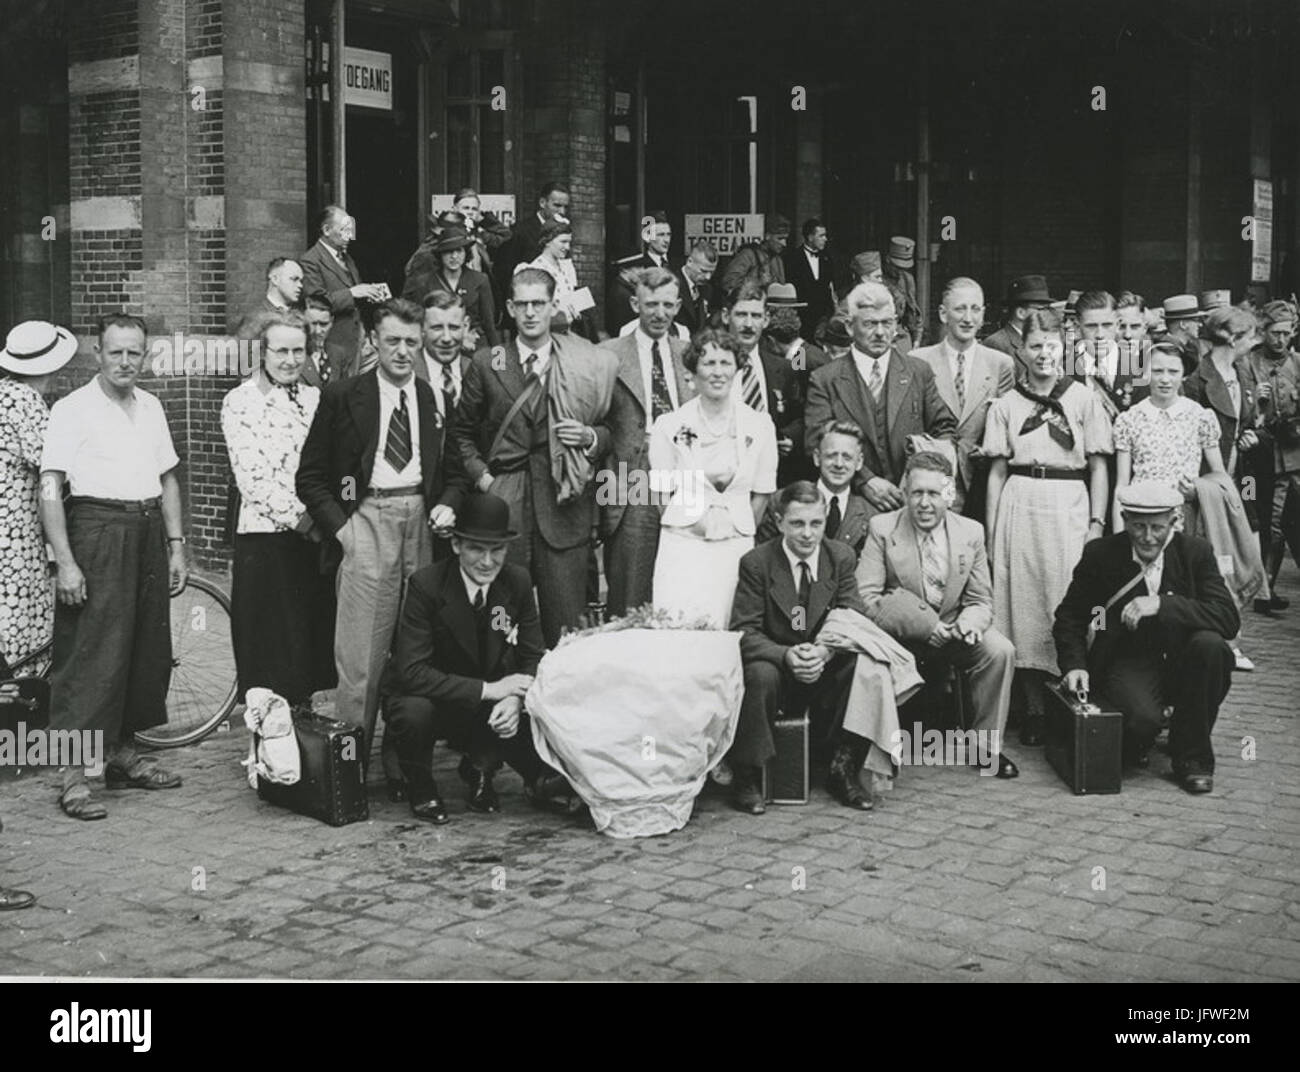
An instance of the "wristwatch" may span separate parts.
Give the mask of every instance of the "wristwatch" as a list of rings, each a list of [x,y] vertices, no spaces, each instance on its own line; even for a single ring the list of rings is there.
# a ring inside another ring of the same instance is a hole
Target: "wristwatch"
[[[168,543],[178,542],[183,545],[187,544],[186,536],[171,536],[165,537]]]

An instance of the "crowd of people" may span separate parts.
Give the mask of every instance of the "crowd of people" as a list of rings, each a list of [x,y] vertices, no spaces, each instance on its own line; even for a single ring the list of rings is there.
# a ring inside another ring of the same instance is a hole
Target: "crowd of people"
[[[1041,742],[1049,681],[1099,697],[1125,714],[1124,762],[1143,768],[1164,725],[1175,779],[1192,794],[1212,790],[1210,732],[1233,671],[1252,669],[1240,639],[1243,607],[1269,618],[1287,608],[1275,587],[1285,548],[1300,552],[1300,359],[1291,348],[1298,317],[1292,302],[1231,306],[1226,292],[1172,296],[1151,309],[1138,294],[1094,290],[1054,300],[1042,276],[1018,277],[1006,290],[1004,323],[988,334],[985,290],[970,277],[947,280],[937,309],[941,336],[927,345],[913,277],[914,242],[901,236],[839,268],[826,252],[826,225],[809,219],[792,249],[788,221],[769,215],[766,236],[730,258],[715,295],[716,250],[697,242],[674,262],[666,216],[647,224],[643,254],[615,265],[602,326],[574,269],[569,190],[552,182],[514,228],[481,213],[475,191],[461,190],[410,259],[401,291],[363,281],[349,252],[356,222],[338,205],[321,213],[318,242],[296,260],[278,255],[268,265],[266,297],[238,329],[258,342],[259,368],[225,397],[220,417],[233,475],[232,635],[241,692],[262,685],[303,709],[317,690],[336,688],[335,718],[363,727],[366,757],[384,711],[383,768],[391,797],[435,824],[449,819],[431,770],[438,740],[458,749],[470,808],[498,810],[493,774],[509,761],[538,805],[573,811],[568,783],[536,756],[523,699],[542,655],[602,601],[610,618],[650,605],[696,626],[739,630],[746,690],[727,767],[735,807],[761,814],[760,770],[775,752],[770,725],[780,711],[811,708],[832,796],[856,811],[874,807],[860,776],[870,743],[843,712],[852,655],[818,639],[830,611],[855,611],[908,648],[926,680],[965,677],[973,725],[1002,740],[1011,718],[1026,748]],[[0,466],[7,491],[0,657],[13,666],[51,641],[51,727],[103,730],[110,745],[107,785],[165,791],[182,780],[133,747],[133,733],[164,720],[169,663],[168,598],[187,578],[176,456],[161,404],[139,385],[148,341],[142,319],[119,312],[96,325],[97,376],[47,409],[41,393],[78,347],[68,331],[34,320],[12,329],[0,358]],[[78,820],[106,816],[82,769],[67,771],[59,805]],[[998,747],[996,774],[1015,778],[1017,765]]]

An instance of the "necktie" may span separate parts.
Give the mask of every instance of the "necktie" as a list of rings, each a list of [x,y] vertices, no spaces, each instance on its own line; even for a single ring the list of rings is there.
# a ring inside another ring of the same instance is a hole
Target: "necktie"
[[[657,418],[663,414],[670,412],[673,408],[664,370],[663,340],[655,340],[652,350],[651,385],[652,391],[652,418]]]
[[[314,356],[319,375],[322,385],[329,383],[331,373],[328,357],[324,350],[322,350]]]
[[[473,605],[476,612],[481,611],[485,604],[484,590],[481,587],[477,589],[474,600]]]
[[[474,611],[476,626],[476,639],[479,658],[480,668],[486,671],[488,629],[489,621],[485,609],[485,599],[484,590],[481,586],[476,591],[472,606]]]
[[[458,401],[456,397],[455,387],[450,364],[443,364],[442,369],[442,391],[444,402],[444,414],[449,417],[454,411]]]
[[[868,378],[868,387],[871,392],[874,401],[878,402],[883,384],[883,379],[880,367],[880,363],[879,359],[869,359],[871,362],[871,367]]]
[[[826,526],[826,538],[835,538],[842,521],[842,515],[839,496],[831,496],[829,511]]]
[[[535,352],[527,351],[524,360],[524,370],[526,379],[534,375],[538,356]]]
[[[397,472],[402,472],[412,459],[412,449],[410,419],[406,403],[406,394],[403,390],[399,395],[399,404],[393,411],[388,426],[384,456],[389,465]]]
[[[923,579],[927,602],[937,610],[942,605],[946,581],[946,573],[941,562],[937,542],[932,531],[924,534],[922,541],[922,557]]]
[[[965,388],[964,367],[965,357],[964,353],[960,352],[957,355],[957,364],[954,382],[955,391],[958,402],[959,409],[964,409],[965,393]]]
[[[802,560],[798,563],[800,575],[797,600],[804,613],[803,630],[807,631],[810,624],[807,620],[807,613],[810,599],[811,587],[811,573],[807,561]]]
[[[767,405],[763,390],[754,367],[754,362],[759,359],[756,350],[743,367],[741,371],[742,381],[742,401],[753,410],[763,413],[767,413]]]

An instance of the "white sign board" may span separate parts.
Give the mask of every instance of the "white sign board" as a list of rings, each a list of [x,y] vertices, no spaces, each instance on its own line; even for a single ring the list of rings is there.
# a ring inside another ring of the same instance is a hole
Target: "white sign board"
[[[1251,257],[1251,283],[1262,283],[1270,281],[1273,249],[1273,185],[1271,181],[1255,179],[1252,212],[1254,221]]]
[[[708,240],[721,256],[731,256],[745,243],[761,241],[764,234],[764,216],[760,214],[687,214],[684,219],[684,227],[686,250],[697,241]]]
[[[392,88],[392,54],[351,47],[344,47],[344,103],[349,105],[389,111],[393,109]]]
[[[480,208],[483,213],[491,213],[500,221],[513,227],[516,217],[516,197],[510,194],[479,194]],[[453,194],[438,194],[431,197],[431,214],[436,217],[440,212],[454,210]]]

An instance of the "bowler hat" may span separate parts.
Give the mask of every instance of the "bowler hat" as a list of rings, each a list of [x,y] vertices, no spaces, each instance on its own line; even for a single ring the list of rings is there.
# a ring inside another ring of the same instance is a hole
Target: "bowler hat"
[[[486,492],[471,494],[458,514],[453,532],[456,537],[482,543],[504,543],[516,538],[519,533],[510,529],[509,505],[498,496]]]
[[[432,248],[432,253],[443,253],[465,248],[474,244],[474,239],[468,235],[467,231],[461,227],[455,226],[447,226],[435,233],[435,243]]]
[[[821,346],[847,347],[852,345],[853,340],[844,321],[838,317],[831,317],[820,324],[816,330],[816,342]]]
[[[45,321],[31,320],[16,325],[8,334],[4,349],[0,351],[0,368],[15,374],[27,376],[39,376],[54,372],[63,367],[77,352],[77,340],[68,331]]]
[[[1189,294],[1179,294],[1162,300],[1162,306],[1165,322],[1189,319],[1198,319],[1203,315],[1195,295]]]
[[[1035,303],[1048,304],[1052,302],[1044,275],[1028,275],[1012,279],[1006,294],[1005,304],[1012,305],[1035,304]]]
[[[790,308],[797,308],[806,307],[807,303],[798,300],[797,290],[792,283],[779,283],[773,282],[766,289],[766,306],[777,308],[783,307]]]
[[[1213,309],[1231,305],[1231,291],[1226,289],[1215,289],[1201,292],[1199,301],[1201,310],[1207,312]]]
[[[1161,514],[1177,509],[1183,505],[1183,495],[1168,484],[1158,480],[1144,480],[1127,485],[1116,492],[1116,498],[1123,512],[1133,514]]]
[[[865,251],[853,257],[850,266],[854,275],[860,278],[882,270],[881,255],[878,251]]]
[[[915,240],[901,236],[892,236],[889,243],[888,260],[898,268],[909,269],[913,267],[915,262]]]

